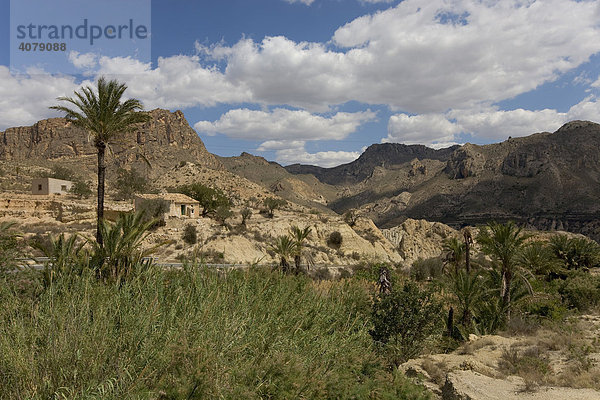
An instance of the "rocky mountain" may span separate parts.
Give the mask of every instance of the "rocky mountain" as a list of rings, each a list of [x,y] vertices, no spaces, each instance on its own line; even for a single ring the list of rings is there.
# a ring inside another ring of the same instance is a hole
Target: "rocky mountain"
[[[277,163],[268,161],[262,157],[255,156],[245,152],[236,157],[218,157],[226,169],[232,173],[240,176],[260,185],[275,194],[287,200],[324,211],[329,210],[326,206],[329,202],[337,198],[337,188],[322,182],[312,175],[294,175],[290,173],[283,167]]]
[[[189,125],[181,111],[171,112],[166,110],[156,109],[149,112],[151,120],[142,124],[133,132],[122,135],[118,135],[111,147],[112,151],[107,153],[107,163],[112,166],[123,167],[133,167],[145,171],[152,177],[158,176],[175,165],[187,161],[198,163],[209,168],[222,169],[221,163],[207,151],[203,143],[196,133]],[[40,121],[31,126],[10,128],[0,134],[0,161],[37,163],[54,162],[74,163],[79,169],[83,167],[94,172],[96,163],[96,151],[87,133],[62,118],[53,118]]]
[[[414,159],[425,159],[446,161],[458,146],[438,150],[432,149],[422,145],[409,145],[390,143],[383,144],[374,144],[368,147],[362,155],[356,160],[350,163],[331,168],[325,168],[307,165],[295,164],[284,167],[287,171],[293,174],[309,174],[313,175],[322,182],[333,185],[349,185],[358,183],[368,178],[374,171],[376,167],[389,168],[409,162]]]
[[[454,227],[484,223],[493,219],[501,221],[512,219],[538,229],[564,229],[600,239],[600,124],[583,121],[572,121],[553,133],[546,132],[520,138],[511,138],[501,143],[480,146],[471,144],[440,150],[398,145],[373,145],[355,162],[334,168],[325,169],[312,167],[316,178],[326,182],[336,177],[343,183],[340,197],[330,205],[337,213],[355,207],[383,228],[397,226],[407,218],[444,222]],[[286,170],[296,173],[309,173],[310,167],[290,166]]]

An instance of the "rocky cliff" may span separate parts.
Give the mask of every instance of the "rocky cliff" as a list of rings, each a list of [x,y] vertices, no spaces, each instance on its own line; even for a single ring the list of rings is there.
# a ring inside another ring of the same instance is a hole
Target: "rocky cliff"
[[[117,136],[111,145],[112,151],[108,153],[107,162],[118,167],[132,167],[147,170],[150,176],[156,176],[179,163],[189,161],[214,169],[221,169],[222,165],[215,157],[207,151],[202,141],[189,125],[181,111],[171,112],[159,109],[148,112],[152,118],[149,122],[139,125],[135,131]],[[0,161],[77,161],[78,165],[94,169],[96,151],[88,134],[61,117],[38,121],[34,126],[10,128],[0,134]]]

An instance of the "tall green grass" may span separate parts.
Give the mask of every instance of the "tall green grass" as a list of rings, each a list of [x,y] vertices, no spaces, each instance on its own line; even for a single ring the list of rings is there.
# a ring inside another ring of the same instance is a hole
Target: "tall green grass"
[[[386,369],[375,353],[369,331],[370,298],[357,282],[316,284],[305,278],[258,270],[221,272],[189,267],[182,271],[170,272],[152,268],[118,285],[102,283],[89,271],[82,276],[61,278],[34,296],[20,294],[15,285],[3,282],[0,289],[0,398],[157,399],[273,399],[316,398],[357,399],[428,398],[423,390],[411,384],[400,374]]]

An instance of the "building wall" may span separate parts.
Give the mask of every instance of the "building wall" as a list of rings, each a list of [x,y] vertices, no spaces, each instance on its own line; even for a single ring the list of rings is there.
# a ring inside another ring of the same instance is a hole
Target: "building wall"
[[[32,194],[37,195],[41,195],[58,194],[65,195],[69,193],[69,191],[73,185],[73,182],[69,181],[56,179],[52,178],[37,178],[32,180]]]

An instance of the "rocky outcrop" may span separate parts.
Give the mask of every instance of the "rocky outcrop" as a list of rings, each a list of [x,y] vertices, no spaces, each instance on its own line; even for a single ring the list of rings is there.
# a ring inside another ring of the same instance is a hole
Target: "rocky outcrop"
[[[482,153],[479,151],[478,146],[467,143],[465,145],[453,152],[447,164],[445,171],[451,179],[462,179],[477,176],[484,170],[485,159]]]
[[[344,184],[354,184],[362,181],[372,176],[376,167],[388,168],[410,162],[415,159],[422,160],[426,159],[446,161],[458,146],[453,146],[448,148],[436,150],[422,145],[409,145],[393,143],[385,143],[383,144],[374,144],[368,147],[362,155],[356,160],[350,163],[331,168],[324,168],[312,166],[296,164],[290,165],[285,167],[287,171],[293,174],[311,174],[324,183],[335,185]]]
[[[189,125],[181,111],[172,112],[165,110],[157,109],[149,112],[151,120],[138,126],[133,132],[116,136],[111,146],[112,151],[107,158],[107,163],[122,167],[134,167],[148,171],[150,176],[156,176],[181,162],[191,161],[213,169],[221,169],[222,165],[214,156],[207,151],[201,139]],[[19,161],[76,160],[81,165],[94,166],[96,162],[95,156],[96,151],[88,134],[62,117],[38,121],[34,126],[10,128],[0,134],[0,161]]]

